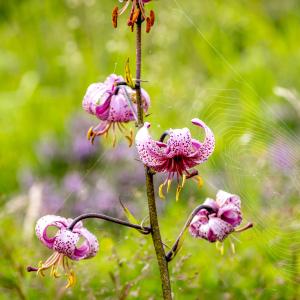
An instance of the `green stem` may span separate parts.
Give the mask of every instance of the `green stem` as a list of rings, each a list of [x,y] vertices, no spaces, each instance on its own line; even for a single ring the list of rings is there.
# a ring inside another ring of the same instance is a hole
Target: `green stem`
[[[146,186],[148,203],[149,215],[152,232],[151,232],[153,244],[155,249],[158,264],[159,268],[162,286],[163,298],[167,300],[172,300],[172,294],[170,280],[169,275],[168,264],[165,253],[161,237],[157,214],[156,203],[155,198],[153,178],[153,174],[149,168],[145,166]],[[143,117],[143,110],[141,92],[141,31],[142,25],[141,14],[136,24],[137,25],[136,42],[136,94],[138,113],[138,127],[141,128],[144,122]]]
[[[111,222],[121,225],[136,229],[140,231],[140,232],[144,234],[148,234],[151,232],[151,228],[147,227],[144,227],[140,225],[134,224],[112,217],[103,214],[97,213],[85,213],[87,214],[83,214],[75,218],[71,224],[68,228],[68,229],[72,231],[76,224],[82,220],[91,218],[95,218],[100,219]]]

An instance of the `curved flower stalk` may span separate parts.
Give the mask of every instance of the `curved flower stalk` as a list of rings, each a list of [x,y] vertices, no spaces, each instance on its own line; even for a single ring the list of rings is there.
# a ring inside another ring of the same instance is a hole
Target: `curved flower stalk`
[[[127,9],[132,2],[129,18],[127,22],[127,26],[131,27],[132,32],[134,30],[134,26],[140,17],[141,17],[141,21],[145,21],[146,19],[146,33],[150,32],[151,28],[154,24],[155,20],[155,15],[153,10],[150,10],[149,16],[146,15],[145,6],[145,4],[151,1],[152,0],[119,0],[119,2],[125,2],[122,8],[119,10],[118,6],[115,6],[112,12],[112,23],[114,28],[117,28],[118,18],[118,16],[122,15]]]
[[[210,207],[210,210],[205,209],[201,209],[194,217],[191,222],[189,227],[189,231],[192,236],[205,239],[212,243],[217,241],[221,242],[230,234],[234,232],[240,232],[254,226],[250,223],[241,228],[235,228],[242,223],[241,203],[240,198],[236,195],[231,194],[221,190],[216,194],[216,200],[211,199],[207,198],[203,204],[204,205]]]
[[[103,83],[94,83],[89,86],[83,99],[82,105],[84,110],[101,120],[99,124],[95,127],[90,128],[87,135],[92,144],[96,136],[107,135],[111,127],[112,128],[113,136],[113,145],[115,145],[116,139],[115,131],[116,125],[123,134],[125,130],[124,124],[137,119],[137,115],[136,94],[135,90],[127,86],[122,76],[118,76],[112,73]],[[143,109],[145,113],[147,112],[150,104],[150,99],[148,93],[144,90],[142,90]],[[129,146],[131,146],[133,142],[133,132],[130,128],[130,132],[124,134],[129,142]]]
[[[37,221],[35,230],[38,238],[47,248],[54,250],[54,253],[44,262],[40,262],[38,268],[28,267],[27,271],[35,271],[42,276],[44,276],[44,271],[51,269],[49,274],[55,278],[61,277],[60,271],[62,270],[67,277],[68,281],[66,288],[73,286],[76,282],[76,278],[74,272],[70,266],[68,260],[70,259],[74,261],[91,258],[96,255],[99,249],[99,244],[97,239],[93,234],[83,227],[82,222],[77,222],[72,231],[67,228],[72,224],[73,220],[53,215],[46,215]],[[49,236],[47,230],[51,227],[55,227],[57,231],[54,236]],[[85,240],[78,248],[77,244],[81,237]]]
[[[208,126],[202,121],[199,119],[195,118],[190,121],[195,125],[204,129],[206,135],[204,141],[202,142],[192,138],[189,128],[177,129],[171,129],[165,132],[159,141],[153,140],[149,132],[150,123],[146,122],[142,128],[138,132],[135,139],[136,146],[140,157],[143,163],[150,168],[157,172],[163,172],[168,174],[167,179],[159,186],[159,196],[164,199],[163,188],[166,184],[168,193],[172,179],[176,176],[178,184],[176,195],[176,202],[179,198],[179,194],[184,185],[186,179],[193,177],[194,178],[198,174],[197,170],[193,169],[196,166],[206,161],[213,152],[215,145],[214,135]],[[162,141],[167,135],[169,138],[166,143]],[[182,184],[179,183],[179,178],[182,177]]]

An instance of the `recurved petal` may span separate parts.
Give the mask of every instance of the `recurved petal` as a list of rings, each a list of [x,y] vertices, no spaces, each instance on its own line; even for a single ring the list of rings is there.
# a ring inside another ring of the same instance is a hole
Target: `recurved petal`
[[[71,259],[78,260],[90,258],[95,256],[97,253],[99,249],[99,244],[97,239],[95,235],[94,235],[89,231],[85,228],[80,228],[82,229],[75,229],[72,231],[76,232],[85,239],[81,246],[78,248],[76,247],[71,258]]]
[[[198,235],[199,227],[203,225],[204,224],[208,223],[208,212],[205,210],[200,210],[197,214],[192,220],[189,227],[189,231],[192,236],[197,237],[198,237]]]
[[[210,198],[206,198],[205,202],[202,204],[205,205],[210,206],[215,212],[218,211],[219,207],[219,206],[216,201]]]
[[[103,103],[94,107],[93,106],[93,111],[96,116],[100,119],[106,121],[108,117],[109,116],[111,100],[113,96],[109,94],[106,94],[106,98]]]
[[[68,224],[68,220],[65,218],[59,216],[53,215],[46,215],[39,219],[36,224],[35,231],[37,236],[42,243],[49,248],[52,249],[54,241],[55,241],[56,235],[49,236],[47,232],[48,227],[56,227],[58,231],[59,230],[62,229],[67,228]]]
[[[74,252],[76,248],[76,244],[78,243],[79,239],[79,234],[75,232],[73,232],[67,229],[61,229],[59,233],[57,235],[54,241],[53,246],[53,250],[54,250],[65,255],[74,260],[75,260],[74,256]]]
[[[194,146],[194,151],[192,155],[191,155],[197,164],[201,163],[207,160],[214,150],[215,146],[215,140],[214,135],[210,128],[201,120],[197,118],[195,118],[191,120],[194,125],[201,127],[205,130],[205,138],[203,143],[195,139],[192,140],[193,148]]]
[[[155,140],[153,140],[149,133],[148,127],[149,128],[150,127],[150,123],[146,122],[142,128],[140,128],[136,135],[135,140],[136,145],[139,156],[142,161],[146,166],[154,168],[158,168],[162,165],[167,161],[167,158],[162,149],[166,149],[163,147],[159,146]]]
[[[167,144],[166,155],[170,158],[172,158],[176,156],[187,156],[191,155],[194,151],[193,151],[191,134],[189,129],[188,128],[184,128],[182,129],[170,129],[169,132],[169,138],[167,142]]]
[[[229,234],[234,231],[234,230],[233,226],[217,217],[210,217],[208,223],[199,226],[198,231],[196,237],[203,238],[209,241],[210,242],[223,241],[228,235]]]
[[[150,97],[146,90],[145,91],[142,87],[141,92],[143,104],[143,109],[146,114],[150,106]]]
[[[134,115],[130,106],[124,94],[123,90],[122,90],[116,95],[112,96],[108,120],[112,122],[128,122],[134,120],[135,120]]]
[[[239,207],[233,204],[222,205],[218,212],[218,217],[230,224],[234,227],[238,226],[242,221],[242,215],[241,211]]]
[[[84,97],[83,100],[82,105],[85,110],[89,113],[91,114],[95,114],[96,112],[95,111],[97,106],[103,104],[107,98],[109,94],[105,85],[106,84],[100,83],[93,83],[88,87]]]
[[[219,206],[221,207],[225,205],[232,204],[238,207],[239,209],[241,206],[241,202],[239,196],[232,194],[229,193],[222,190],[219,190],[216,196],[216,200]]]
[[[111,89],[114,84],[120,82],[125,82],[124,78],[121,76],[114,74],[112,74],[108,76],[104,82],[104,85],[105,83],[107,89]]]

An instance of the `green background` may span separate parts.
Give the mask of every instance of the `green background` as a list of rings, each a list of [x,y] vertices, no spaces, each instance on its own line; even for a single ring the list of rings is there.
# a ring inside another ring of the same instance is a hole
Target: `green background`
[[[216,149],[209,161],[198,168],[205,185],[198,190],[193,182],[188,182],[179,202],[175,202],[175,183],[159,211],[164,243],[171,245],[190,211],[207,197],[213,198],[219,188],[241,196],[245,222],[254,221],[254,228],[234,237],[236,253],[232,255],[229,238],[224,244],[225,252],[222,256],[213,244],[187,237],[182,251],[170,265],[171,280],[175,299],[299,299],[300,265],[299,161],[300,103],[300,45],[299,41],[300,5],[298,0],[211,1],[207,0],[156,0],[145,7],[154,9],[157,21],[150,34],[143,33],[143,55],[142,78],[147,81],[143,86],[151,96],[152,103],[147,121],[151,122],[153,136],[158,137],[164,129],[189,127],[195,138],[202,134],[189,123],[194,116],[204,120],[215,133]],[[96,156],[83,164],[73,162],[66,165],[47,163],[47,158],[40,160],[35,149],[38,141],[49,136],[59,140],[61,148],[73,133],[65,124],[86,114],[81,108],[82,98],[88,85],[93,82],[102,81],[111,73],[124,74],[124,62],[129,57],[134,71],[135,36],[126,25],[129,9],[120,18],[117,30],[111,27],[111,11],[119,2],[115,0],[67,0],[63,1],[13,0],[0,2],[0,211],[0,299],[160,299],[160,285],[158,271],[150,239],[130,230],[99,222],[87,222],[87,227],[99,237],[101,248],[96,258],[74,264],[78,281],[74,289],[64,290],[64,279],[40,278],[25,271],[27,264],[35,265],[51,254],[25,225],[29,218],[33,229],[35,219],[30,219],[30,189],[22,187],[19,178],[24,169],[34,170],[36,183],[42,178],[54,177],[58,186],[63,172],[75,169],[81,174],[84,182],[88,170],[92,168],[118,188],[114,175],[124,171],[121,165],[104,162]],[[129,192],[130,206],[141,220],[146,214],[146,203],[143,185]],[[101,142],[101,153],[106,155],[111,152],[111,142]],[[72,217],[69,200],[60,212]],[[97,122],[91,115],[86,130]]]

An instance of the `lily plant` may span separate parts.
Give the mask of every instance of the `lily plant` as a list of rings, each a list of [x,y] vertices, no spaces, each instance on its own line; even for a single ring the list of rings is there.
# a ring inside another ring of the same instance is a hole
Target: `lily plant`
[[[127,208],[121,203],[129,221],[119,219],[99,213],[84,214],[72,219],[51,215],[41,217],[36,224],[36,234],[38,238],[45,246],[53,251],[52,255],[36,267],[28,266],[27,270],[43,276],[49,270],[51,276],[56,278],[64,275],[67,279],[67,288],[71,287],[76,283],[76,278],[70,262],[92,258],[98,253],[99,245],[96,236],[86,229],[81,222],[85,219],[94,218],[99,219],[138,230],[142,235],[151,235],[160,273],[163,299],[172,300],[172,292],[169,274],[169,263],[175,258],[183,244],[187,231],[194,237],[205,240],[211,243],[219,243],[224,241],[229,235],[241,232],[252,227],[252,222],[241,227],[237,227],[242,223],[241,201],[238,196],[221,190],[216,194],[216,200],[208,198],[191,212],[173,245],[167,252],[161,236],[156,205],[154,182],[153,177],[158,173],[164,174],[165,179],[158,188],[158,195],[164,199],[164,187],[168,193],[172,181],[176,180],[177,184],[176,197],[177,201],[186,179],[194,179],[198,184],[202,184],[202,179],[198,174],[196,167],[209,159],[215,148],[215,138],[212,131],[205,122],[196,117],[191,120],[192,124],[205,131],[205,136],[202,141],[192,137],[189,128],[171,129],[164,132],[158,140],[153,139],[149,132],[150,122],[144,122],[144,117],[150,106],[150,98],[147,92],[141,88],[142,81],[141,77],[142,25],[146,24],[147,34],[154,24],[155,16],[153,10],[147,13],[146,7],[151,0],[123,0],[123,6],[120,10],[116,5],[112,12],[112,19],[113,27],[117,27],[119,18],[131,4],[127,25],[136,33],[136,69],[135,80],[131,75],[128,60],[125,66],[125,78],[114,74],[109,75],[104,82],[93,83],[88,88],[82,102],[83,109],[100,120],[99,124],[90,128],[87,134],[88,139],[93,143],[97,136],[107,136],[111,131],[113,136],[113,147],[116,143],[116,129],[125,135],[131,147],[135,139],[135,144],[141,163],[145,170],[145,183],[150,225],[139,224]],[[49,228],[55,228],[53,235],[49,234]],[[134,125],[128,130],[126,126],[130,123]],[[138,127],[135,137],[133,127]],[[84,241],[78,246],[79,239]]]

